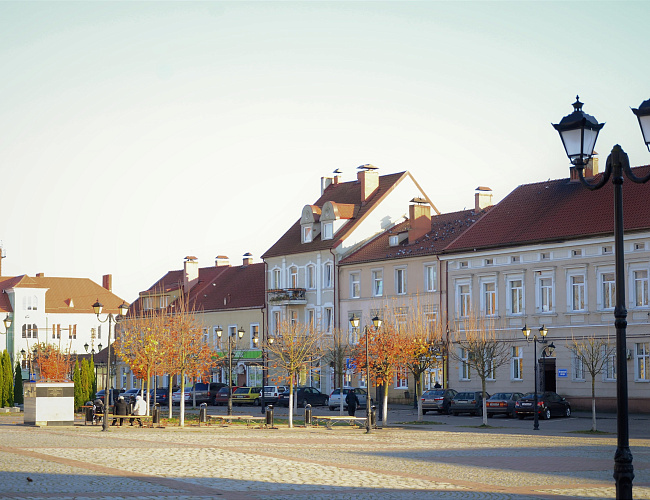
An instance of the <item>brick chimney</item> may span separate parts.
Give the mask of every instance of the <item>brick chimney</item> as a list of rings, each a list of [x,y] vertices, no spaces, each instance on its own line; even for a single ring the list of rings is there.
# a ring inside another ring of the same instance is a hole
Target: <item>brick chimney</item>
[[[409,219],[410,227],[408,231],[408,241],[412,242],[422,237],[431,230],[431,207],[427,204],[417,203],[409,206]],[[415,199],[410,201],[415,201]]]
[[[357,173],[357,178],[361,185],[361,204],[364,205],[377,190],[379,186],[379,175],[375,167],[368,165],[361,166],[364,169]]]
[[[112,292],[112,274],[108,274],[103,276],[102,280],[102,284],[103,288],[104,288],[110,292]],[[41,272],[41,277],[44,276]]]
[[[248,252],[244,254],[243,259],[243,266],[247,266],[252,264],[253,262],[253,258],[251,253],[249,252]]]
[[[475,200],[475,205],[474,209],[477,213],[485,208],[493,205],[492,198],[492,191],[489,187],[481,186],[476,187]]]
[[[583,176],[588,179],[593,177],[599,173],[599,160],[595,151],[593,155],[585,166],[583,172]],[[569,181],[572,183],[576,182],[580,182],[579,177],[578,171],[573,165],[570,169],[570,177]]]
[[[334,177],[321,177],[321,195],[322,195],[329,185],[336,185],[340,183],[341,175],[340,177],[338,171]]]
[[[197,257],[191,256],[186,256],[184,260],[184,272],[183,289],[184,293],[188,293],[194,285],[198,284],[199,270],[199,266]]]
[[[224,255],[218,255],[215,259],[215,267],[229,266],[229,257]]]

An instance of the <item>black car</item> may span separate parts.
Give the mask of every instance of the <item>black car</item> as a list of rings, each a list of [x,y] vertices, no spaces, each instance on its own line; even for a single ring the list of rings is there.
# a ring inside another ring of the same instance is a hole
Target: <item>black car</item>
[[[327,406],[329,401],[329,397],[313,387],[294,387],[294,400],[296,407],[303,407],[307,404],[314,406]],[[277,402],[278,406],[282,406],[289,407],[289,389],[279,395]]]
[[[423,415],[427,413],[427,411],[436,411],[439,413],[450,414],[450,409],[451,401],[457,393],[457,391],[449,388],[445,389],[439,388],[441,389],[431,389],[424,392],[421,398]]]
[[[114,404],[120,394],[124,393],[124,389],[112,388],[114,389],[110,389],[109,405],[113,405]],[[95,398],[97,398],[104,402],[104,398],[105,390],[103,389],[96,393]]]
[[[168,406],[169,400],[169,388],[155,388],[155,402],[154,399],[154,389],[151,389],[150,394],[150,402],[154,403],[154,402],[159,404],[162,406]]]
[[[486,402],[487,417],[490,418],[497,414],[505,415],[513,418],[516,416],[515,411],[515,404],[524,394],[517,392],[502,392],[492,395]]]
[[[542,393],[537,393],[538,402],[537,405],[537,412],[539,417],[545,419],[549,419],[553,416],[566,417],[571,417],[571,410],[569,402],[555,392],[547,391]],[[534,416],[534,393],[530,393],[523,396],[520,400],[515,403],[515,412],[517,417],[522,420],[527,416]]]

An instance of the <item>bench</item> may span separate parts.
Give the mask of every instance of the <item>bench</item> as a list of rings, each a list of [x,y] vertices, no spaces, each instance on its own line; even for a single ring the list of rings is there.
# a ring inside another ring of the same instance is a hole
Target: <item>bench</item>
[[[232,421],[237,420],[246,422],[247,426],[253,425],[255,422],[259,422],[261,428],[266,425],[266,416],[239,415],[211,415],[207,414],[208,419],[216,420],[218,425],[219,424],[226,426],[228,421],[228,423],[232,423]],[[200,426],[200,420],[199,423]]]
[[[333,423],[338,422],[347,422],[351,425],[357,424],[361,427],[365,427],[367,420],[365,417],[339,416],[312,416],[312,421],[317,427],[319,420],[325,422],[327,429],[332,429]]]
[[[143,423],[143,426],[154,427],[153,422],[153,415],[116,415],[111,413],[107,414],[99,413],[95,413],[96,417],[103,417],[101,418],[107,417],[109,420],[109,425],[112,425],[112,419],[121,419],[130,420],[131,418],[136,419],[141,419]]]

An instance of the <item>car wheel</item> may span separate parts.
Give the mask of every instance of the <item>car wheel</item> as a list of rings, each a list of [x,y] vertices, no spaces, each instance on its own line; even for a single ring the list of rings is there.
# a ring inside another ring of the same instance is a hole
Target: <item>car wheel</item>
[[[543,411],[543,417],[545,420],[549,420],[551,418],[551,414],[550,409],[549,410],[548,408]]]
[[[307,406],[308,402],[305,398],[302,402],[302,403],[301,407],[305,408]]]
[[[254,401],[254,406],[260,406],[260,404],[261,404],[259,399],[257,397]]]
[[[571,417],[571,411],[570,407],[568,407],[565,409],[564,416],[567,418]]]
[[[426,415],[426,414],[428,410],[424,410],[423,408],[422,413],[422,415]]]
[[[512,413],[510,415],[513,419],[517,417],[516,411],[514,410],[512,410]]]

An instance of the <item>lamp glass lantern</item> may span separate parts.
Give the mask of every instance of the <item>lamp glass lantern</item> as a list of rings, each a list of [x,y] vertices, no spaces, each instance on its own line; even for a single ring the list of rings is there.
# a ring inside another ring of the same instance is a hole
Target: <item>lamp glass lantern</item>
[[[637,117],[642,133],[645,144],[650,152],[650,99],[645,101],[637,109],[633,108],[632,110]]]
[[[7,314],[4,320],[3,320],[5,328],[5,333],[8,331],[12,323],[12,319],[9,315],[8,312]]]
[[[583,103],[580,102],[578,96],[576,96],[576,102],[573,104],[574,112],[564,117],[559,124],[553,124],[553,127],[558,131],[565,149],[566,153],[572,164],[579,168],[583,168],[592,156],[599,132],[604,125],[599,123],[594,117],[583,112],[582,109]]]
[[[103,304],[101,304],[98,300],[92,305],[95,314],[98,316],[102,313],[103,308]]]

